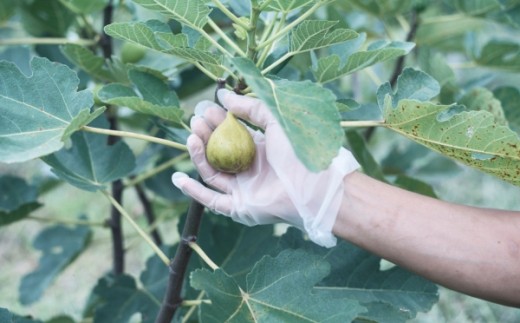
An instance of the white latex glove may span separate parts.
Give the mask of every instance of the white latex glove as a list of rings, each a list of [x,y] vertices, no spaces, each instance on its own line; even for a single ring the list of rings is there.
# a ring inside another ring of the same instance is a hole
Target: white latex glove
[[[175,172],[172,177],[174,185],[213,211],[230,217],[234,220],[249,226],[283,222],[294,226],[305,232],[312,241],[322,246],[331,247],[336,244],[336,239],[331,232],[340,207],[343,194],[343,177],[359,168],[359,164],[348,150],[341,148],[328,169],[317,173],[311,172],[300,162],[280,125],[263,102],[257,99],[239,95],[227,90],[218,90],[218,97],[223,106],[238,117],[247,120],[265,130],[265,132],[251,130],[256,146],[256,156],[250,169],[238,174],[230,174],[217,171],[208,164],[205,154],[205,146],[209,137],[218,124],[224,120],[226,111],[214,103],[206,100],[197,105],[195,115],[191,120],[192,135],[187,139],[187,145],[190,155],[202,178],[211,188],[206,187],[183,173]]]

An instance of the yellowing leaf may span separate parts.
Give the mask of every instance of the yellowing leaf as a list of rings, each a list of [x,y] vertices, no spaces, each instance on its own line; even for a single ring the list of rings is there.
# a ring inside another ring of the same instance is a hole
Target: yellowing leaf
[[[400,100],[396,108],[392,108],[389,95],[386,97],[384,110],[385,126],[417,142],[465,164],[479,169],[516,185],[520,185],[520,140],[516,133],[507,127],[496,123],[494,115],[486,111],[463,111],[461,106],[436,105],[429,102],[421,102],[413,100]]]

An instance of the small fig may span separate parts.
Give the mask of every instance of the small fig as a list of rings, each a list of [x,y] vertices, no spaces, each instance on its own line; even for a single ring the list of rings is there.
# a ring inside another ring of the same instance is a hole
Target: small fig
[[[256,148],[251,135],[244,125],[238,121],[232,113],[228,111],[225,119],[212,133],[208,141],[206,149],[206,156],[211,166],[220,171],[230,173],[238,173],[247,170],[251,165],[255,156]]]
[[[146,51],[145,47],[142,46],[134,43],[129,42],[125,42],[122,46],[121,51],[121,61],[124,63],[136,63],[145,57]]]

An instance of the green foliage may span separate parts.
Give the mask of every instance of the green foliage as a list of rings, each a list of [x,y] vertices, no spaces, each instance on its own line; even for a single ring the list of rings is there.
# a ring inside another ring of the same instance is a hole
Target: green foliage
[[[169,184],[172,171],[195,172],[184,150],[195,101],[213,97],[213,83],[224,78],[228,88],[262,99],[285,131],[298,157],[312,172],[327,168],[341,146],[347,145],[368,175],[414,192],[437,197],[428,180],[416,178],[418,168],[431,177],[461,170],[446,158],[425,165],[425,156],[435,152],[518,186],[520,182],[520,80],[519,29],[520,5],[518,1],[472,0],[443,1],[401,0],[382,1],[274,0],[229,1],[177,0],[0,0],[0,163],[35,163],[33,175],[0,175],[0,234],[28,219],[78,223],[82,226],[47,226],[34,238],[33,247],[40,252],[37,267],[26,271],[20,286],[20,304],[6,304],[18,314],[21,303],[36,305],[60,274],[83,253],[93,253],[90,239],[110,250],[110,241],[85,225],[90,223],[71,214],[59,220],[47,213],[47,194],[56,187],[46,182],[72,185],[88,194],[114,192],[112,206],[131,214],[124,218],[148,230],[140,239],[153,232],[169,241],[160,246],[170,258],[186,241],[175,240],[185,222],[186,198]],[[328,250],[307,242],[297,229],[289,229],[284,235],[274,234],[273,226],[244,227],[223,217],[206,213],[196,242],[219,268],[211,269],[203,258],[194,255],[181,282],[183,299],[191,302],[177,310],[175,319],[206,322],[337,321],[405,322],[430,309],[439,300],[436,285],[401,268],[380,269],[380,258],[344,241]],[[24,317],[0,307],[0,322],[72,322],[80,320],[102,322],[154,321],[166,292],[170,272],[163,259],[155,255],[147,259],[139,276],[101,272],[94,263],[90,268],[99,279],[83,314]],[[136,260],[140,252],[135,247],[142,242],[124,229],[126,257]],[[349,128],[360,125],[381,126],[386,135],[374,141],[371,131]],[[125,56],[125,46],[140,46],[136,57]],[[157,215],[145,224],[139,213]],[[116,231],[114,216],[104,225]],[[129,188],[136,188],[137,197],[130,195]],[[119,188],[126,198],[116,199]],[[99,262],[117,261],[98,257]],[[9,172],[19,165],[6,166]],[[171,221],[179,221],[177,231]]]
[[[336,54],[321,58],[317,62],[313,71],[314,75],[318,82],[324,83],[332,81],[368,67],[377,63],[397,58],[410,52],[415,45],[411,43],[401,42],[389,42],[380,41],[370,44],[366,51],[358,51],[345,57],[341,57]]]
[[[132,152],[125,142],[119,141],[112,145],[107,145],[107,137],[102,135],[81,132],[74,134],[71,138],[72,145],[70,149],[65,148],[51,155],[42,157],[43,161],[52,167],[52,171],[61,179],[81,189],[89,191],[94,191],[106,188],[106,185],[129,174],[135,168],[135,160]],[[100,121],[95,124],[104,128],[108,126],[105,122]]]
[[[34,320],[30,318],[17,315],[4,308],[0,308],[0,322],[13,323],[40,323],[44,322],[40,320]]]
[[[141,322],[154,322],[155,316],[159,308],[160,304],[159,300],[154,298],[145,290],[138,288],[133,277],[125,275],[121,275],[116,277],[105,277],[101,279],[93,290],[94,294],[98,297],[101,304],[97,307],[94,318],[95,322],[111,322],[115,323],[122,322],[128,322],[135,313],[141,313]]]
[[[410,68],[406,68],[403,72],[397,79],[396,86],[396,90],[392,93],[391,85],[388,82],[379,87],[377,94],[378,103],[381,109],[384,109],[385,105],[385,100],[387,100],[387,94],[391,99],[391,104],[394,109],[400,101],[406,99],[422,101],[427,101],[433,98],[439,94],[440,90],[438,82],[430,76],[422,71],[414,70]]]
[[[122,84],[114,83],[104,86],[98,93],[100,100],[108,104],[125,106],[135,111],[150,115],[154,115],[162,119],[174,122],[180,126],[182,122],[183,111],[179,109],[179,100],[175,92],[170,91],[169,87],[164,81],[149,73],[136,70],[129,70],[129,78],[135,87],[135,89],[129,87]]]
[[[211,306],[202,305],[202,321],[225,321],[232,320],[243,321],[266,322],[276,320],[288,322],[301,320],[316,321],[345,322],[352,321],[363,308],[355,301],[335,296],[329,297],[311,292],[314,285],[330,272],[327,264],[319,261],[319,256],[314,256],[301,251],[286,250],[274,258],[267,256],[261,259],[246,276],[246,286],[240,286],[228,275],[222,270],[218,269],[212,272],[205,270],[194,271],[191,276],[191,285],[198,289],[204,289],[212,301]]]
[[[496,123],[493,115],[484,111],[462,111],[461,106],[452,106],[438,105],[411,100],[401,100],[396,108],[392,107],[389,100],[385,100],[385,122],[388,127],[416,141],[468,165],[473,166],[510,182],[516,185],[520,185],[520,163],[518,152],[520,141],[518,135],[507,127]]]
[[[59,1],[35,0],[29,1],[22,1],[20,5],[22,23],[27,32],[35,36],[64,36],[74,21],[75,17],[70,10]]]
[[[341,28],[332,28],[338,23],[333,21],[311,20],[307,20],[298,25],[290,34],[290,43],[288,52],[292,55],[329,46],[347,41],[357,37],[358,35],[355,31]]]
[[[105,67],[105,60],[94,53],[88,49],[82,46],[74,44],[66,44],[61,48],[64,55],[78,67],[83,70],[91,76],[103,81],[115,81],[114,77],[109,70]]]
[[[200,30],[207,23],[209,15],[211,11],[202,0],[185,1],[177,0],[168,0],[164,1],[158,0],[136,0],[134,2],[147,9],[160,13],[181,23],[191,27],[197,30]]]
[[[5,81],[0,84],[0,103],[2,107],[2,118],[0,122],[0,162],[21,162],[40,157],[58,150],[63,146],[62,137],[69,126],[82,111],[88,109],[94,104],[91,93],[87,91],[76,92],[79,81],[76,75],[64,65],[54,64],[43,58],[34,58],[31,63],[33,74],[28,78],[23,75],[14,64],[7,62],[0,62],[0,70],[1,76]]]
[[[268,106],[278,120],[296,149],[296,153],[309,169],[317,171],[326,167],[337,153],[341,143],[342,130],[339,124],[339,118],[334,101],[335,97],[331,92],[308,81],[298,82],[286,80],[272,80],[263,78],[260,71],[255,67],[254,63],[246,59],[238,58],[233,60],[234,65],[241,73],[246,81],[257,94]],[[308,127],[300,127],[303,122]],[[314,108],[319,104],[320,110]],[[317,155],[317,150],[322,152]],[[317,128],[323,130],[318,132]]]
[[[23,277],[20,286],[20,302],[23,304],[30,304],[36,302],[43,294],[45,290],[49,285],[58,275],[62,271],[86,248],[90,240],[91,231],[87,226],[71,228],[60,226],[49,227],[38,234],[33,243],[34,247],[42,252],[37,269]]]
[[[21,220],[27,216],[33,211],[40,207],[42,205],[37,202],[37,190],[36,186],[28,185],[22,178],[6,175],[0,177],[0,226],[6,225]]]

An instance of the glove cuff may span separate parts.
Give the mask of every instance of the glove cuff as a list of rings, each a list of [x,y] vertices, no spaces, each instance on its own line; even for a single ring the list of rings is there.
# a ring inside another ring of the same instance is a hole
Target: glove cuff
[[[341,148],[338,155],[334,159],[328,169],[318,173],[319,178],[315,183],[314,187],[306,187],[301,190],[304,196],[296,198],[304,203],[295,203],[302,217],[305,231],[313,242],[321,246],[329,248],[335,246],[337,242],[332,230],[341,206],[344,192],[344,177],[359,168],[359,164],[348,150]]]

